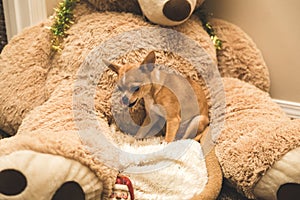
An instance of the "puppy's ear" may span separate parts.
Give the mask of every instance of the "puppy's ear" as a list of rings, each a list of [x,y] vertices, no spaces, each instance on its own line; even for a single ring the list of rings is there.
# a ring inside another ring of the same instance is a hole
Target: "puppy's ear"
[[[112,63],[109,61],[105,59],[102,60],[106,66],[118,74],[119,74],[119,71],[120,69],[122,67],[114,63]]]
[[[151,51],[146,57],[142,63],[141,62],[140,69],[144,72],[150,72],[154,69],[155,59],[156,59],[154,51]]]

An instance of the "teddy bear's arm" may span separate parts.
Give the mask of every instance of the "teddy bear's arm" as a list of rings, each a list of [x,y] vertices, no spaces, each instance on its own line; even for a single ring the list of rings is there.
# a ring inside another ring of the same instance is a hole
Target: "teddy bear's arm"
[[[261,89],[265,91],[269,91],[270,87],[269,72],[265,62],[260,51],[250,37],[242,30],[238,27],[230,23],[223,20],[212,18],[210,22],[216,34],[222,42],[222,49],[217,52],[218,65],[220,73],[224,77],[232,77],[237,78],[250,83]]]
[[[223,130],[218,139],[216,150],[222,169],[225,179],[233,186],[243,193],[249,198],[254,198],[269,199],[261,195],[261,191],[265,194],[276,196],[276,191],[271,190],[275,188],[277,190],[279,185],[284,183],[293,182],[299,183],[299,168],[292,158],[289,160],[285,159],[284,165],[290,167],[278,167],[280,162],[284,161],[285,155],[288,154],[298,155],[292,151],[299,149],[300,139],[300,120],[291,120],[282,110],[277,104],[273,102],[268,93],[262,91],[252,85],[234,78],[224,78],[224,85],[226,96],[226,122]],[[275,187],[271,187],[271,181],[265,185],[263,182],[277,176],[271,175],[274,170],[281,175],[276,177]],[[255,187],[263,179],[259,187]],[[294,179],[286,179],[286,177],[293,177]]]
[[[11,41],[6,45],[1,54],[0,59],[0,85],[1,89],[0,100],[0,129],[1,129],[11,135],[15,134],[22,120],[29,111],[35,107],[43,103],[47,98],[44,88],[46,77],[48,70],[48,65],[50,53],[50,36],[49,31],[46,27],[48,25],[43,23],[25,30],[17,36],[13,37]]]

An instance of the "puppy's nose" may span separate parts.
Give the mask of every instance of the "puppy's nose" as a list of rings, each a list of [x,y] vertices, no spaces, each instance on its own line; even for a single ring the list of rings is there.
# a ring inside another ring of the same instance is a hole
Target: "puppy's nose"
[[[190,3],[186,0],[170,0],[166,2],[163,9],[163,14],[169,19],[173,21],[180,21],[184,20],[189,17],[190,14],[192,9]]]
[[[123,96],[122,98],[122,102],[124,105],[128,105],[129,103],[129,98],[127,96]]]

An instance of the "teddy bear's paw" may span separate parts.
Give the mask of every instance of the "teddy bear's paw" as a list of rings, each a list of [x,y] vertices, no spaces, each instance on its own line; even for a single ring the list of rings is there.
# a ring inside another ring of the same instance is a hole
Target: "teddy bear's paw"
[[[76,161],[55,155],[39,153],[27,150],[21,150],[2,157],[0,157],[0,200],[18,200],[22,199],[27,200],[58,200],[65,199],[80,200],[101,199],[101,194],[103,189],[103,185],[100,181],[90,169]]]
[[[270,168],[257,184],[254,190],[254,194],[261,199],[272,200],[286,200],[284,199],[294,200],[299,199],[300,195],[300,147],[291,151],[286,154]]]

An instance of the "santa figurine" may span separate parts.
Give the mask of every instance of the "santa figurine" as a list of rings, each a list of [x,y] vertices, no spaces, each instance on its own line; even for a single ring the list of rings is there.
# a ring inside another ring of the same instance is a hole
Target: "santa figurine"
[[[115,184],[113,188],[112,194],[109,196],[109,200],[134,200],[134,192],[132,184],[129,178],[128,177],[119,175],[116,180]]]

